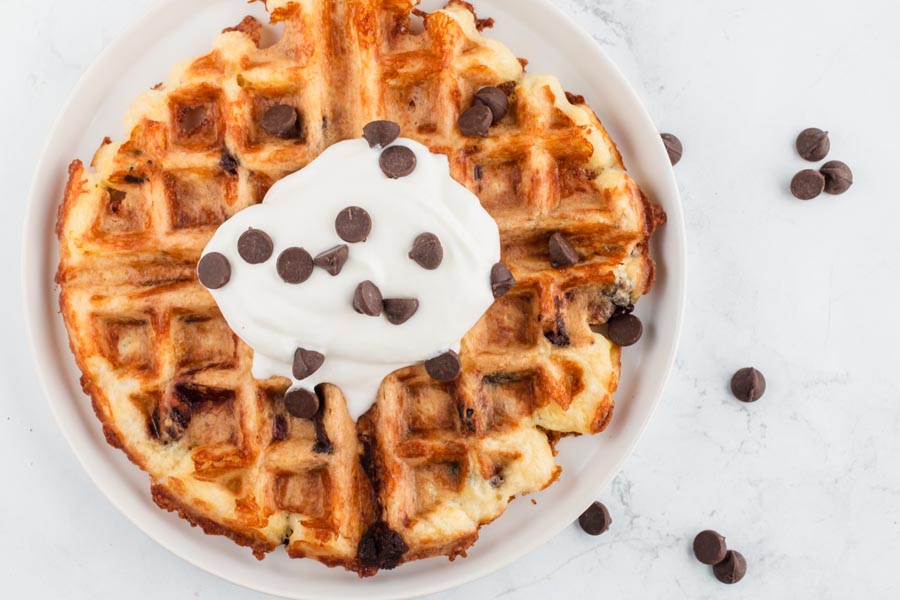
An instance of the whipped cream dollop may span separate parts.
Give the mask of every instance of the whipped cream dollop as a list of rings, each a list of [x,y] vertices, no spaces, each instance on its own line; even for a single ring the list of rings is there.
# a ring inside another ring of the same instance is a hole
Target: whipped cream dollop
[[[331,383],[342,389],[352,418],[357,419],[374,403],[381,380],[393,370],[457,349],[461,339],[493,302],[490,275],[501,254],[497,225],[480,204],[478,198],[450,176],[448,157],[433,153],[416,141],[400,138],[389,147],[406,147],[416,155],[415,168],[410,174],[394,179],[387,176],[378,163],[383,150],[359,138],[334,144],[303,169],[276,182],[261,203],[238,212],[219,227],[202,255],[223,254],[231,271],[220,288],[210,290],[229,326],[254,350],[252,373],[258,380],[278,375],[293,379],[293,388],[314,389],[319,383]],[[313,258],[343,243],[349,247],[349,256],[336,276],[317,266],[302,284],[286,283],[277,270],[278,257],[287,248],[304,248]],[[386,299],[418,299],[418,308],[409,319],[396,326],[384,316],[370,316],[354,311],[354,293],[363,281],[371,281]],[[371,218],[371,228],[364,242],[344,242],[336,230],[336,217],[348,207],[361,207]],[[272,240],[271,257],[255,264],[245,261],[238,252],[238,239],[250,229],[261,230]],[[437,268],[427,269],[408,256],[417,237],[424,233],[432,233],[440,242],[444,255]],[[292,372],[297,348],[322,354],[325,360],[315,372],[299,381]]]

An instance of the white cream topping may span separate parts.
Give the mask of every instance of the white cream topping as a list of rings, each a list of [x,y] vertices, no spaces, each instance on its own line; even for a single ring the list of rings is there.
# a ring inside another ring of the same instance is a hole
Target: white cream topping
[[[489,270],[500,258],[498,227],[473,194],[450,176],[448,159],[409,139],[394,142],[414,151],[418,164],[410,176],[390,180],[379,167],[380,148],[371,149],[363,138],[333,144],[305,168],[275,183],[262,203],[240,211],[220,226],[203,252],[221,252],[231,263],[231,279],[223,288],[210,290],[230,327],[254,350],[252,373],[258,380],[277,375],[291,378],[295,387],[311,389],[323,382],[340,386],[355,420],[372,406],[381,380],[392,371],[459,347],[460,340],[493,302]],[[313,257],[344,242],[335,232],[335,217],[348,206],[361,206],[372,218],[371,232],[365,242],[349,243],[349,258],[337,277],[318,267],[304,283],[293,285],[284,282],[276,272],[276,259],[284,249],[295,246],[305,248]],[[358,283],[371,279],[386,298],[417,298],[419,309],[405,324],[393,325],[386,318],[355,313],[351,303]],[[273,255],[263,264],[247,264],[237,253],[237,240],[249,228],[260,229],[273,238]],[[425,231],[437,235],[445,252],[439,268],[428,271],[407,256],[416,237]],[[293,354],[299,346],[325,355],[323,367],[301,382],[292,377]]]

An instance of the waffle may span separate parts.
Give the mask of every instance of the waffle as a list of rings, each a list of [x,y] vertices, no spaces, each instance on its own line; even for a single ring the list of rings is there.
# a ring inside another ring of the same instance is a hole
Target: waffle
[[[560,475],[553,446],[561,435],[600,433],[611,419],[621,350],[596,331],[617,309],[635,303],[651,286],[655,268],[648,254],[648,238],[665,216],[626,174],[618,151],[592,110],[552,77],[525,75],[524,62],[480,31],[492,23],[477,18],[470,4],[456,1],[429,15],[415,9],[413,0],[267,1],[271,21],[284,24],[284,36],[272,46],[260,47],[261,24],[250,17],[216,37],[211,53],[178,65],[166,80],[138,98],[127,113],[125,141],[104,140],[89,168],[74,160],[58,218],[60,305],[82,381],[107,439],[149,475],[154,502],[209,532],[228,536],[260,557],[283,544],[291,557],[309,557],[365,575],[415,559],[436,555],[463,556],[483,525],[498,517],[513,497],[544,488]],[[294,418],[283,408],[287,379],[255,380],[251,375],[252,350],[232,332],[194,273],[201,251],[221,221],[262,199],[272,182],[303,167],[333,142],[360,136],[364,124],[377,118],[398,121],[402,134],[448,156],[453,177],[474,192],[499,225],[503,258],[518,282],[511,292],[497,300],[461,342],[462,375],[454,383],[436,383],[416,364],[385,377],[373,408],[354,424],[337,386],[318,386],[321,409],[312,420]],[[462,137],[456,123],[480,86],[498,85],[510,96],[511,112],[483,138]],[[290,140],[268,135],[259,124],[262,113],[277,103],[293,105],[302,119],[299,135]],[[548,262],[548,237],[562,231],[583,258],[577,265],[555,270]]]

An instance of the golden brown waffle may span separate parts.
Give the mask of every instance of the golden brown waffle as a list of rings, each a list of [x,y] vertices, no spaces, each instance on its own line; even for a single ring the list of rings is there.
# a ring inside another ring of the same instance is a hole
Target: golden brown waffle
[[[427,16],[415,10],[412,0],[268,1],[272,21],[285,23],[284,37],[272,47],[259,48],[261,24],[250,18],[216,38],[211,54],[178,65],[166,81],[139,97],[127,116],[128,140],[102,144],[88,172],[76,159],[59,213],[61,307],[83,383],[108,440],[150,475],[154,501],[211,533],[227,535],[260,557],[284,542],[291,557],[307,556],[366,575],[419,557],[462,554],[477,538],[479,527],[500,515],[512,497],[548,486],[559,474],[552,447],[559,435],[600,432],[610,420],[619,370],[619,349],[592,328],[648,291],[654,275],[647,240],[664,215],[625,173],[619,153],[592,111],[551,77],[525,76],[520,62],[502,45],[481,35],[472,7],[460,1]],[[282,399],[288,380],[255,381],[249,372],[253,353],[227,326],[209,293],[196,280],[194,266],[217,225],[234,213],[261,200],[272,182],[303,167],[331,143],[361,135],[363,124],[379,118],[400,122],[403,134],[449,156],[453,176],[473,191],[500,225],[503,258],[519,283],[495,303],[462,342],[462,375],[453,384],[436,383],[416,364],[385,378],[375,406],[355,425],[334,385],[318,388],[323,407],[312,421],[288,416]],[[478,88],[498,84],[510,95],[511,112],[483,138],[462,137],[455,122]],[[295,140],[270,136],[259,124],[263,112],[278,102],[296,107],[302,126]],[[548,262],[548,237],[562,231],[584,259],[578,265],[555,270]],[[422,17],[424,32],[412,31]]]

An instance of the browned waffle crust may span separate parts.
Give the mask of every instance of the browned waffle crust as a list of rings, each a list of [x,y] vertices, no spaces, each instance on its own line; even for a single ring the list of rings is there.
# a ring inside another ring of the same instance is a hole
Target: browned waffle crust
[[[425,17],[407,0],[268,1],[272,21],[285,23],[284,37],[272,47],[259,48],[261,25],[250,17],[217,38],[211,53],[178,66],[166,81],[138,98],[127,115],[128,139],[117,144],[105,139],[89,170],[74,160],[59,217],[61,309],[85,388],[109,442],[150,475],[154,501],[210,533],[227,535],[260,557],[283,543],[292,557],[307,556],[366,575],[424,556],[462,554],[477,538],[479,527],[500,515],[512,497],[548,486],[559,474],[552,447],[559,435],[600,432],[610,420],[619,370],[619,349],[588,326],[604,324],[616,306],[632,304],[649,289],[654,275],[647,240],[664,215],[625,173],[619,153],[592,111],[551,77],[525,76],[521,63],[502,45],[485,37],[470,5],[459,1]],[[260,201],[272,182],[303,167],[331,143],[361,135],[362,125],[378,117],[400,122],[404,134],[449,157],[453,177],[473,191],[499,224],[503,256],[519,284],[495,303],[462,341],[462,376],[451,384],[436,383],[416,364],[385,378],[375,406],[356,425],[349,416],[338,387],[320,386],[322,408],[312,421],[290,417],[282,405],[287,379],[256,380],[250,374],[252,351],[227,326],[209,293],[195,279],[195,262],[217,226],[236,211]],[[499,84],[510,95],[511,112],[483,138],[462,137],[455,123],[479,87]],[[270,136],[259,125],[261,115],[277,102],[295,106],[303,124],[295,140]],[[548,237],[563,232],[584,259],[577,265],[555,270],[548,262]],[[412,31],[421,18],[425,31]]]

